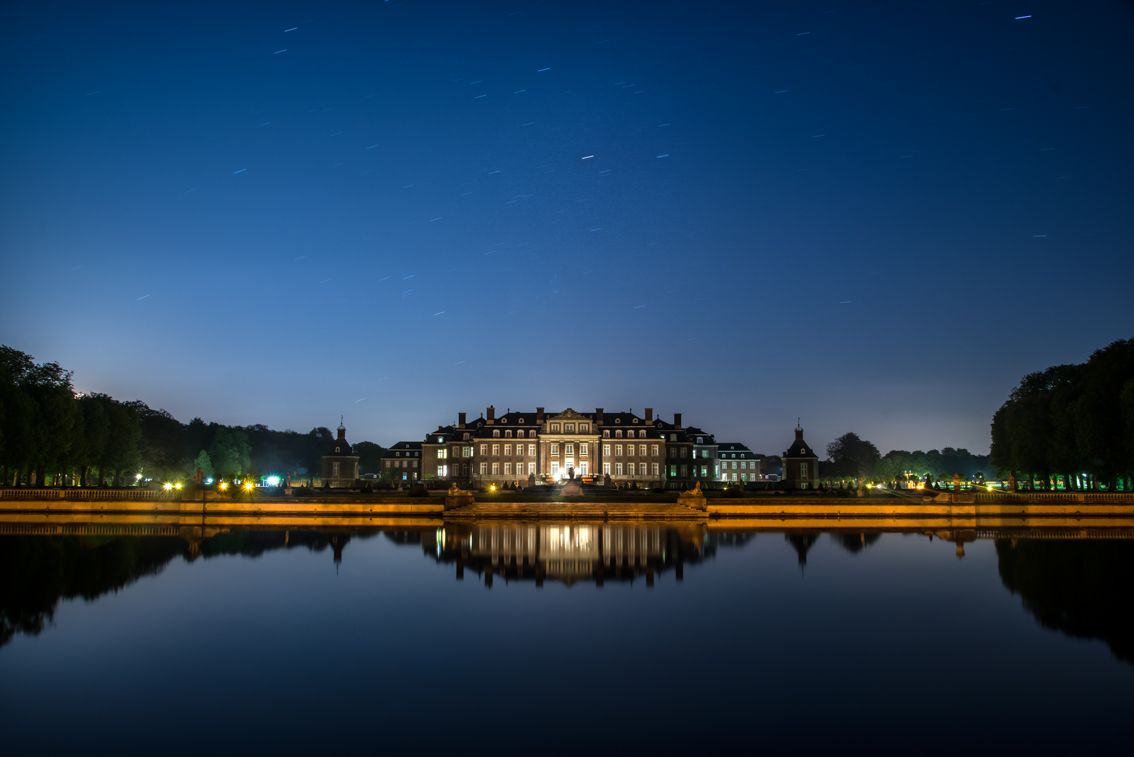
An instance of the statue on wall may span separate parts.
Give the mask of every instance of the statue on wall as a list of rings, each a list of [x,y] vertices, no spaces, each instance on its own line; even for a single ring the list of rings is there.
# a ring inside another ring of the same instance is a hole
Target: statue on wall
[[[574,479],[574,468],[569,466],[568,471],[568,478],[572,480]]]
[[[1018,491],[1018,484],[1016,476],[1014,471],[1010,471],[1008,478],[1008,490],[1014,493]]]

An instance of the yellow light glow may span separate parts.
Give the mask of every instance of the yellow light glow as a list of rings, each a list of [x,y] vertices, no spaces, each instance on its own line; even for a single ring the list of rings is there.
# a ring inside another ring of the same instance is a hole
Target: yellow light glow
[[[222,490],[226,490],[228,485],[227,483],[222,482],[221,484],[220,482],[220,487]]]
[[[167,492],[168,491],[172,489],[172,484],[168,483],[166,483],[165,485],[164,483],[164,488]]]
[[[182,487],[183,486],[179,483],[177,483],[174,488],[178,489],[179,491]]]
[[[251,491],[253,488],[253,483],[249,482],[245,484],[244,488],[247,490]]]

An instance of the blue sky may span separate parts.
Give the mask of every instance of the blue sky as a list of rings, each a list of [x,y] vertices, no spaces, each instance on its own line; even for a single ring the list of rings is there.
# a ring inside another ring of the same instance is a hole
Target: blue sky
[[[0,341],[74,370],[77,387],[166,408],[178,417],[306,430],[345,417],[351,438],[392,444],[493,404],[498,408],[654,409],[770,454],[787,447],[798,416],[816,447],[851,429],[886,450],[962,446],[986,452],[990,417],[1024,373],[1074,361],[1132,331],[1131,48],[1134,13],[1129,4],[977,3],[920,6],[898,3],[733,4],[441,3],[88,4],[39,2],[10,4],[0,60],[6,99],[0,115]]]

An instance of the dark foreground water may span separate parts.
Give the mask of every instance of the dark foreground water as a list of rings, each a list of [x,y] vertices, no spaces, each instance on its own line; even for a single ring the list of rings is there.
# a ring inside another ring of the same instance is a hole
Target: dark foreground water
[[[235,532],[199,541],[172,536],[0,536],[0,723],[5,754],[44,752],[139,754],[366,753],[609,753],[738,751],[987,753],[1129,752],[1134,690],[1134,540],[979,539],[965,543],[962,560],[954,543],[901,533],[728,533],[687,526],[449,526],[442,528],[361,532]]]

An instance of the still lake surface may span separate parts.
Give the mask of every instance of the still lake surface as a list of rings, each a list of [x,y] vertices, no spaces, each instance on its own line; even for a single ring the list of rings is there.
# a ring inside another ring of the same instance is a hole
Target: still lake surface
[[[1128,751],[1134,682],[1134,539],[981,538],[958,545],[919,533],[803,533],[726,530],[679,524],[453,524],[363,531],[236,531],[191,541],[177,536],[0,536],[0,716],[6,753],[65,752],[133,754],[455,752],[459,753],[821,750],[952,753]]]

